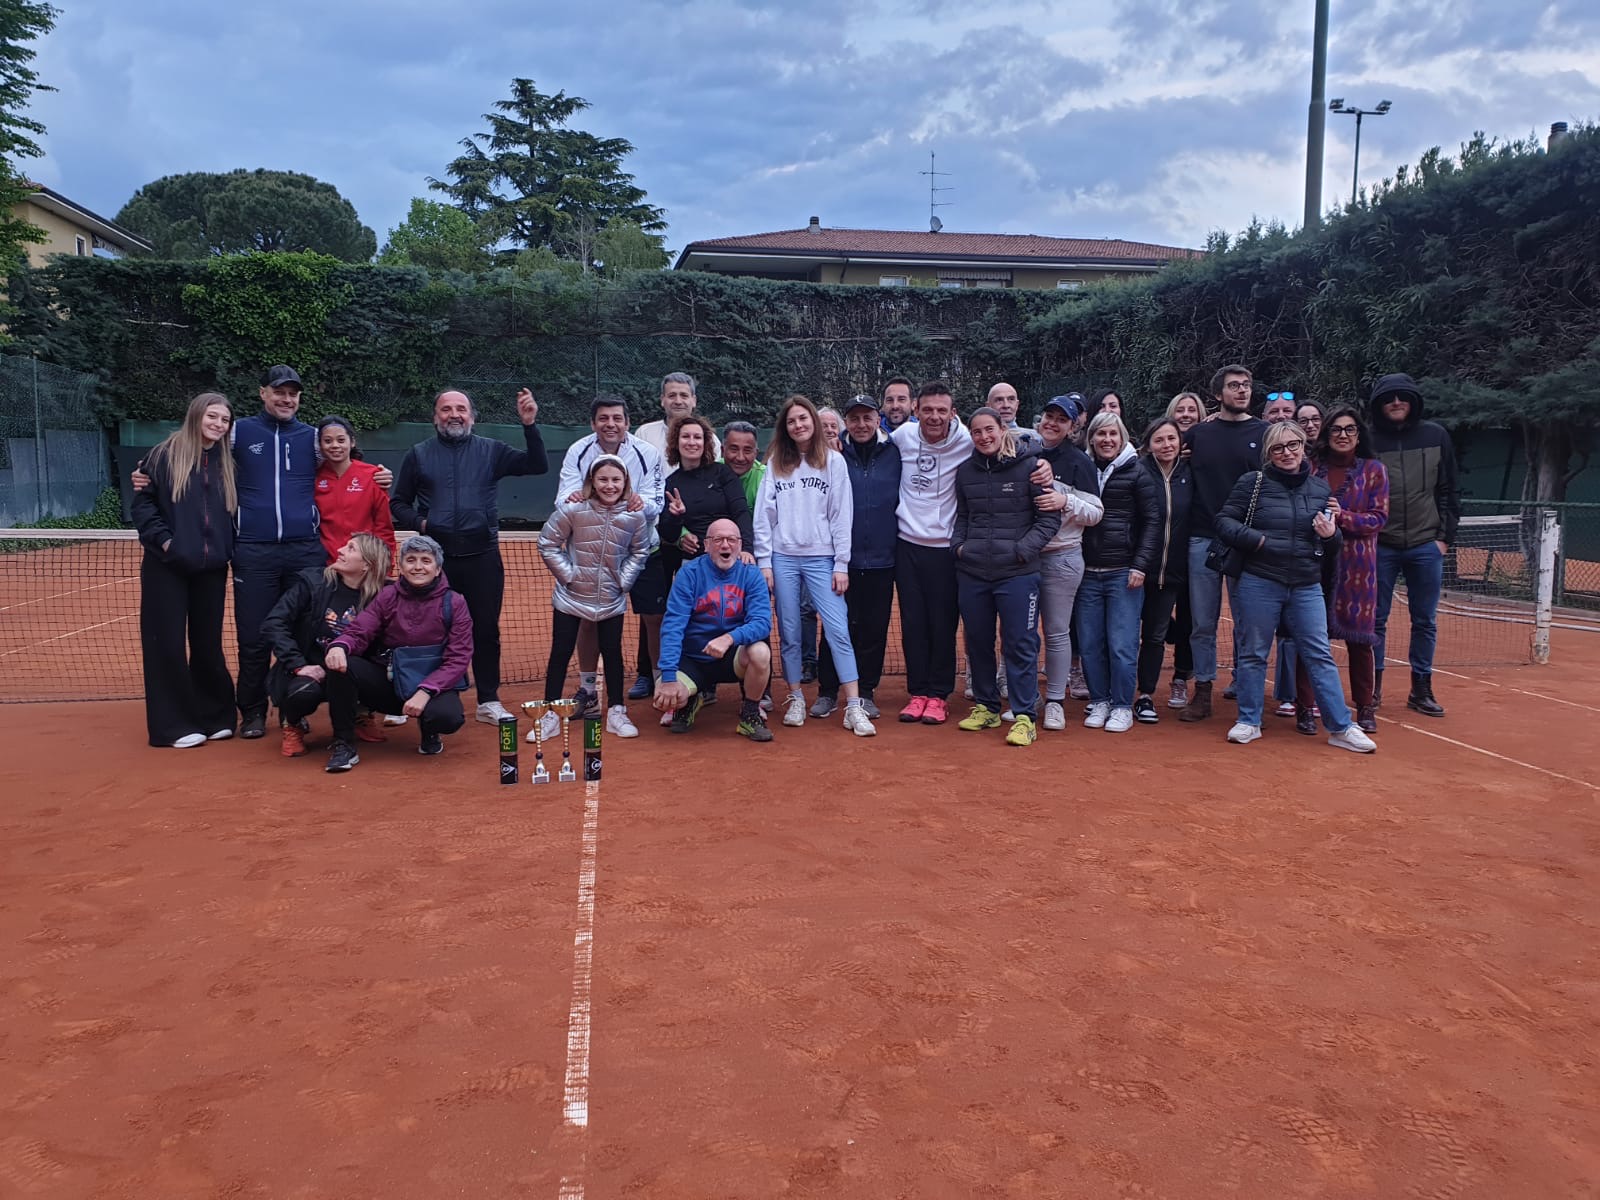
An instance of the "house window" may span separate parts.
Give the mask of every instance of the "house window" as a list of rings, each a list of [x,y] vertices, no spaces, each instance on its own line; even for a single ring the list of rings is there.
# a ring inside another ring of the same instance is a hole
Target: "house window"
[[[1004,271],[973,269],[940,270],[938,282],[940,287],[959,288],[1008,288],[1012,286],[1013,280],[1011,271]]]
[[[1058,279],[1056,286],[1057,290],[1064,291],[1076,291],[1081,290],[1083,283],[1081,280],[1071,279]]]
[[[905,275],[880,275],[879,286],[888,287],[904,287],[909,286],[909,277]]]
[[[941,278],[938,282],[939,288],[954,289],[962,289],[965,285],[961,279],[949,279]]]
[[[75,254],[80,257],[87,256],[88,252],[86,239],[81,236],[75,237]]]

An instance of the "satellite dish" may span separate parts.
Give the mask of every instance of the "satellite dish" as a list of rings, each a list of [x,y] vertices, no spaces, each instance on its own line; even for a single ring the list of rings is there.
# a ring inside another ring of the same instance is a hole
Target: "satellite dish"
[[[943,227],[941,220],[935,215],[930,218],[930,232],[937,233],[941,231]]]

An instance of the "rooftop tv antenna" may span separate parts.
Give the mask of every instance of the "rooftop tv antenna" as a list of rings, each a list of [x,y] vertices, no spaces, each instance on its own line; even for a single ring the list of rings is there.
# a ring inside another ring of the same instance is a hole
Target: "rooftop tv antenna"
[[[930,170],[918,173],[929,177],[930,201],[930,219],[929,226],[930,232],[936,233],[941,231],[943,226],[935,211],[938,207],[949,206],[952,202],[937,201],[937,193],[956,189],[952,187],[937,186],[937,177],[949,177],[952,173],[936,171],[936,155],[930,151]]]

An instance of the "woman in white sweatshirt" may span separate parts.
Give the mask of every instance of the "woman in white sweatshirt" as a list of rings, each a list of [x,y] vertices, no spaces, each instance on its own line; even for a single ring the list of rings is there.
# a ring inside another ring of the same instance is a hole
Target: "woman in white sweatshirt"
[[[802,673],[801,594],[806,589],[822,622],[845,700],[844,726],[857,736],[873,736],[876,732],[860,702],[857,664],[848,634],[847,611],[842,597],[847,589],[854,501],[847,467],[839,453],[828,449],[815,408],[805,396],[789,396],[779,410],[754,511],[755,555],[776,601],[784,677],[790,688],[782,723],[787,726],[804,725],[807,707],[798,682]]]

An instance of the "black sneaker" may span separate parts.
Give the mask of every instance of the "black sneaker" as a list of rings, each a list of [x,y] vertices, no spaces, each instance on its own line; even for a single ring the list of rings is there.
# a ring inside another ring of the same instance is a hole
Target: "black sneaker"
[[[418,749],[419,754],[431,756],[442,753],[444,746],[442,736],[436,732],[429,732],[423,731]]]
[[[1137,698],[1133,707],[1133,714],[1136,721],[1140,723],[1149,724],[1159,723],[1159,716],[1151,698],[1146,696]]]
[[[755,742],[771,742],[773,737],[759,703],[747,700],[742,702],[740,717],[736,730],[739,735]]]
[[[354,747],[343,740],[334,740],[331,745],[329,757],[325,769],[329,773],[347,772],[360,762],[360,758]]]
[[[697,691],[689,697],[685,705],[674,713],[670,727],[670,731],[676,734],[683,734],[688,732],[692,729],[697,715],[703,703],[703,696]]]
[[[239,736],[245,739],[255,740],[264,737],[266,729],[266,716],[265,712],[245,714],[241,725]]]
[[[653,691],[651,680],[647,677],[642,675],[637,677],[627,693],[627,700],[640,700],[649,697]]]
[[[713,687],[701,693],[702,697],[702,707],[710,706],[716,704],[718,700],[716,686]]]
[[[1308,736],[1315,736],[1317,732],[1317,725],[1316,718],[1311,708],[1297,706],[1295,713],[1295,727],[1297,733]]]
[[[573,695],[577,706],[573,715],[573,720],[594,719],[599,719],[603,716],[597,693],[580,687]],[[634,698],[632,688],[628,694],[630,698]]]
[[[817,676],[817,664],[815,659],[803,660],[802,668],[801,683],[808,684],[816,682]]]

